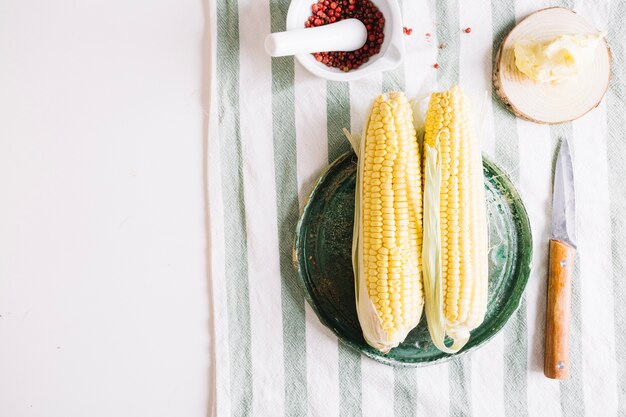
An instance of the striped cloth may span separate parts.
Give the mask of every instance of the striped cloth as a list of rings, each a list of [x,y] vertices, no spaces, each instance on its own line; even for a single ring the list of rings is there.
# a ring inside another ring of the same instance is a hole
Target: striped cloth
[[[211,103],[207,154],[214,355],[213,414],[219,416],[583,416],[626,416],[626,346],[623,328],[626,324],[626,162],[625,121],[626,75],[624,71],[626,0],[602,1],[585,0],[553,3],[523,0],[404,0],[402,6],[404,25],[414,30],[406,39],[408,56],[400,69],[349,83],[328,82],[312,76],[290,57],[271,59],[263,51],[263,39],[269,32],[284,30],[289,0],[210,0]],[[607,33],[614,61],[609,93],[598,108],[575,122],[550,127],[517,119],[494,98],[489,102],[483,151],[508,171],[522,195],[531,220],[535,255],[532,272],[522,305],[499,335],[475,353],[444,364],[417,369],[383,366],[350,350],[316,319],[297,284],[291,257],[294,229],[305,193],[322,169],[350,147],[341,132],[342,127],[360,129],[371,99],[383,91],[402,88],[413,98],[459,82],[478,106],[486,91],[491,91],[492,57],[504,34],[529,12],[552,5],[572,7]],[[573,281],[571,352],[571,379],[561,382],[546,379],[542,373],[548,237],[550,233],[552,171],[557,143],[566,136],[572,139],[576,180],[579,250]],[[461,30],[471,26],[471,34]]]

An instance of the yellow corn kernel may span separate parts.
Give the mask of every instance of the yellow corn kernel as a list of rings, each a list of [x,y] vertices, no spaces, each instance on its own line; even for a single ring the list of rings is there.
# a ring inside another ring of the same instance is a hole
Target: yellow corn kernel
[[[424,284],[426,288],[426,312],[432,339],[439,349],[447,352],[459,350],[469,339],[470,331],[482,323],[486,309],[488,276],[487,265],[487,228],[482,163],[479,145],[471,126],[470,119],[464,95],[458,86],[446,91],[432,94],[426,116],[424,143],[425,160],[424,265]],[[444,346],[445,333],[455,340],[452,347]],[[428,289],[441,288],[441,294]],[[436,252],[441,255],[437,260]]]
[[[378,97],[374,103],[359,151],[359,165],[357,173],[357,198],[355,206],[355,235],[353,251],[357,300],[357,311],[365,339],[369,344],[383,352],[387,352],[405,339],[407,335],[419,322],[423,305],[420,271],[422,201],[421,196],[421,165],[411,107],[405,95],[400,92],[391,92]]]

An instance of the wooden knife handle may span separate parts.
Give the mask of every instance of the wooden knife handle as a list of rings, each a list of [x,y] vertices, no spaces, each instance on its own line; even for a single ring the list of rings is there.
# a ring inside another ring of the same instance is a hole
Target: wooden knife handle
[[[569,375],[569,334],[571,310],[571,278],[576,252],[575,248],[557,240],[550,240],[549,265],[547,300],[545,350],[544,373],[546,377],[554,379],[566,379]]]

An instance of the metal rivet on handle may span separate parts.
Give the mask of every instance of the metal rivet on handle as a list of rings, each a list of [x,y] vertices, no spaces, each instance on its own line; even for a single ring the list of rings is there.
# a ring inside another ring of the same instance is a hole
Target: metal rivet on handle
[[[562,361],[558,361],[556,365],[557,369],[563,369],[564,367],[564,362]]]
[[[563,267],[567,266],[566,265],[566,261],[565,260],[561,260],[560,262],[560,266]]]

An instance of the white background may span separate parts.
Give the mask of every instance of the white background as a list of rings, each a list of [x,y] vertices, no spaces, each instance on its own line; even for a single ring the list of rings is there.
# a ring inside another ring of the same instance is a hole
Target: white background
[[[87,1],[0,0],[0,417],[206,416],[209,398],[210,352],[204,178],[205,111],[208,67],[207,0]]]

